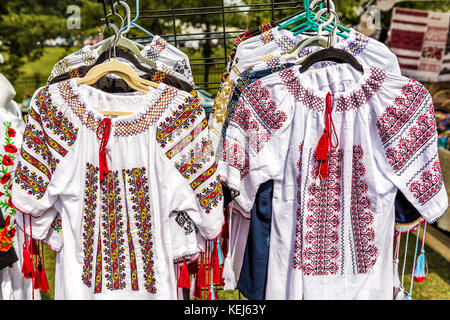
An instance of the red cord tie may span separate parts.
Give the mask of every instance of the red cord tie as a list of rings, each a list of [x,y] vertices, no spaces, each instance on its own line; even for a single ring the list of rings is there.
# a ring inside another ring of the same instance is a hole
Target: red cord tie
[[[338,139],[336,131],[334,125],[331,112],[331,93],[327,93],[326,100],[325,121],[325,125],[324,132],[319,140],[318,144],[316,149],[315,156],[319,163],[317,177],[320,177],[321,179],[325,179],[328,177],[329,169],[329,165],[328,161],[330,157],[332,149],[336,148],[338,145]],[[336,141],[336,145],[333,145],[332,140],[332,135],[334,134]]]
[[[111,127],[111,120],[110,118],[106,118],[101,121],[101,122],[98,127],[97,132],[97,138],[101,140],[99,155],[99,163],[100,169],[99,167],[100,175],[100,181],[103,181],[105,175],[107,175],[109,170],[108,167],[106,156],[106,147],[108,143],[110,135]]]

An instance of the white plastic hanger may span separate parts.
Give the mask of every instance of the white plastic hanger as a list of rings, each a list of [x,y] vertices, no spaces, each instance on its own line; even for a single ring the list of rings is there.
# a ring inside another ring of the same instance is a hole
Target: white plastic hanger
[[[329,25],[334,21],[336,26],[338,22],[338,16],[334,9],[329,8],[325,8],[318,11],[315,16],[316,21],[322,14],[329,11],[330,15],[329,19],[323,23],[318,26],[317,35],[311,37],[299,43],[297,47],[293,51],[285,53],[283,56],[284,61],[288,61],[291,59],[298,58],[292,62],[297,64],[302,62],[306,57],[299,57],[299,53],[308,46],[315,45],[321,46],[325,48],[330,46],[334,46],[336,42],[336,34],[337,28],[333,28],[332,33],[327,37],[323,35],[323,28]]]

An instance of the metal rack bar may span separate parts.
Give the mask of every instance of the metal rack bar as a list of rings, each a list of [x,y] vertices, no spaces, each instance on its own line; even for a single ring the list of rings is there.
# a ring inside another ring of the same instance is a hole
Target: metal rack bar
[[[189,45],[189,42],[200,42],[200,47],[207,41],[219,41],[219,45],[223,47],[223,51],[219,51],[219,56],[195,58],[190,59],[191,67],[196,85],[200,89],[212,91],[217,90],[220,85],[220,78],[217,78],[219,72],[223,72],[229,60],[228,56],[234,39],[240,34],[246,31],[241,27],[234,30],[227,25],[230,20],[226,17],[233,15],[270,12],[267,19],[276,20],[277,13],[283,11],[283,16],[278,18],[285,17],[292,14],[302,6],[301,1],[277,0],[267,0],[263,3],[258,3],[248,4],[242,3],[233,5],[222,0],[210,6],[186,7],[182,8],[176,7],[175,0],[170,0],[165,8],[150,10],[139,10],[139,18],[140,24],[145,24],[145,20],[166,19],[172,23],[164,25],[172,31],[158,35],[175,46],[181,48]],[[190,16],[201,16],[205,17],[210,15],[219,16],[219,22],[215,26],[217,30],[206,32],[181,33],[177,31],[177,23],[182,22],[188,22]],[[150,38],[146,36],[133,36],[133,40],[137,41],[143,44],[150,42]],[[204,71],[209,72],[210,76],[203,75]],[[249,26],[250,30],[258,26]]]

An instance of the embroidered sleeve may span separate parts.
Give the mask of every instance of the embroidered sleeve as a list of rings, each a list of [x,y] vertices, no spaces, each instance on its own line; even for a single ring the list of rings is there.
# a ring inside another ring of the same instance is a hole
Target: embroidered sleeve
[[[33,97],[24,132],[22,145],[20,151],[12,189],[12,201],[15,207],[22,212],[36,217],[41,215],[54,204],[57,198],[56,191],[57,187],[50,188],[60,162],[66,157],[69,149],[74,143],[76,139],[78,130],[62,112],[57,109],[53,102],[49,86],[37,90]]]
[[[385,172],[389,179],[397,186],[407,199],[429,223],[435,222],[448,208],[448,199],[444,184],[439,160],[437,135],[433,102],[430,94],[424,86],[417,81],[411,80],[403,86],[401,96],[397,97],[391,105],[385,108],[377,120],[376,129],[381,140],[382,148],[374,148],[379,154],[381,166],[385,168]]]
[[[169,185],[169,194],[165,197],[171,200],[170,211],[185,211],[205,238],[210,239],[216,237],[220,232],[224,221],[223,214],[223,198],[222,185],[218,177],[214,150],[209,136],[208,123],[204,109],[200,105],[198,99],[190,95],[178,108],[160,122],[157,129],[156,138],[161,149],[173,175],[173,181],[166,181]]]
[[[223,149],[219,166],[220,178],[228,187],[238,195],[236,200],[245,211],[250,212],[259,184],[268,180],[280,177],[281,171],[283,165],[289,138],[284,136],[287,132],[288,122],[288,112],[281,107],[282,101],[277,102],[272,98],[268,89],[262,85],[261,80],[257,80],[247,85],[238,100],[229,105],[229,120],[223,140]]]

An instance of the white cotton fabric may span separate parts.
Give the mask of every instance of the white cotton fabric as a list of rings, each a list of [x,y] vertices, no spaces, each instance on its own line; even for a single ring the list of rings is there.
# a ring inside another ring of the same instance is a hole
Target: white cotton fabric
[[[266,299],[294,300],[303,299],[392,299],[393,271],[394,200],[398,188],[429,223],[438,219],[447,209],[448,201],[439,164],[434,110],[430,94],[419,82],[372,67],[364,66],[364,75],[347,65],[343,64],[319,69],[311,69],[301,74],[295,66],[266,77],[248,86],[242,94],[228,128],[219,170],[221,178],[231,189],[239,192],[236,202],[246,211],[251,211],[259,185],[269,180],[274,179],[272,225],[267,277]],[[332,117],[339,141],[338,146],[330,160],[330,179],[322,181],[316,179],[317,162],[313,156],[325,125],[324,121],[325,99],[327,92],[332,92]],[[424,130],[423,139],[415,138]],[[403,114],[396,122],[391,119]]]
[[[64,245],[58,261],[60,267],[55,295],[59,299],[176,299],[176,281],[172,258],[174,252],[169,214],[174,211],[185,211],[195,224],[204,239],[213,239],[219,235],[223,224],[223,209],[221,187],[215,172],[214,151],[203,147],[190,162],[190,149],[198,150],[198,145],[209,144],[208,133],[204,111],[193,96],[188,93],[163,84],[147,93],[110,94],[86,85],[78,85],[75,78],[39,89],[33,96],[27,128],[34,136],[47,135],[50,141],[60,142],[60,149],[51,142],[44,148],[50,150],[47,159],[42,149],[38,154],[34,150],[33,141],[24,139],[22,147],[43,164],[35,167],[26,155],[20,157],[16,179],[12,189],[12,199],[15,206],[26,218],[39,219],[52,207],[60,211]],[[100,142],[97,136],[97,128],[105,117],[96,111],[104,108],[136,111],[130,116],[113,118],[107,152],[108,173],[104,184],[99,184],[99,152]],[[188,162],[202,168],[188,175],[179,166]],[[131,287],[135,281],[133,274],[137,274],[137,288]],[[32,180],[37,181],[39,189],[28,183]],[[49,157],[57,167],[52,169]],[[133,256],[134,251],[135,260],[133,273]]]

